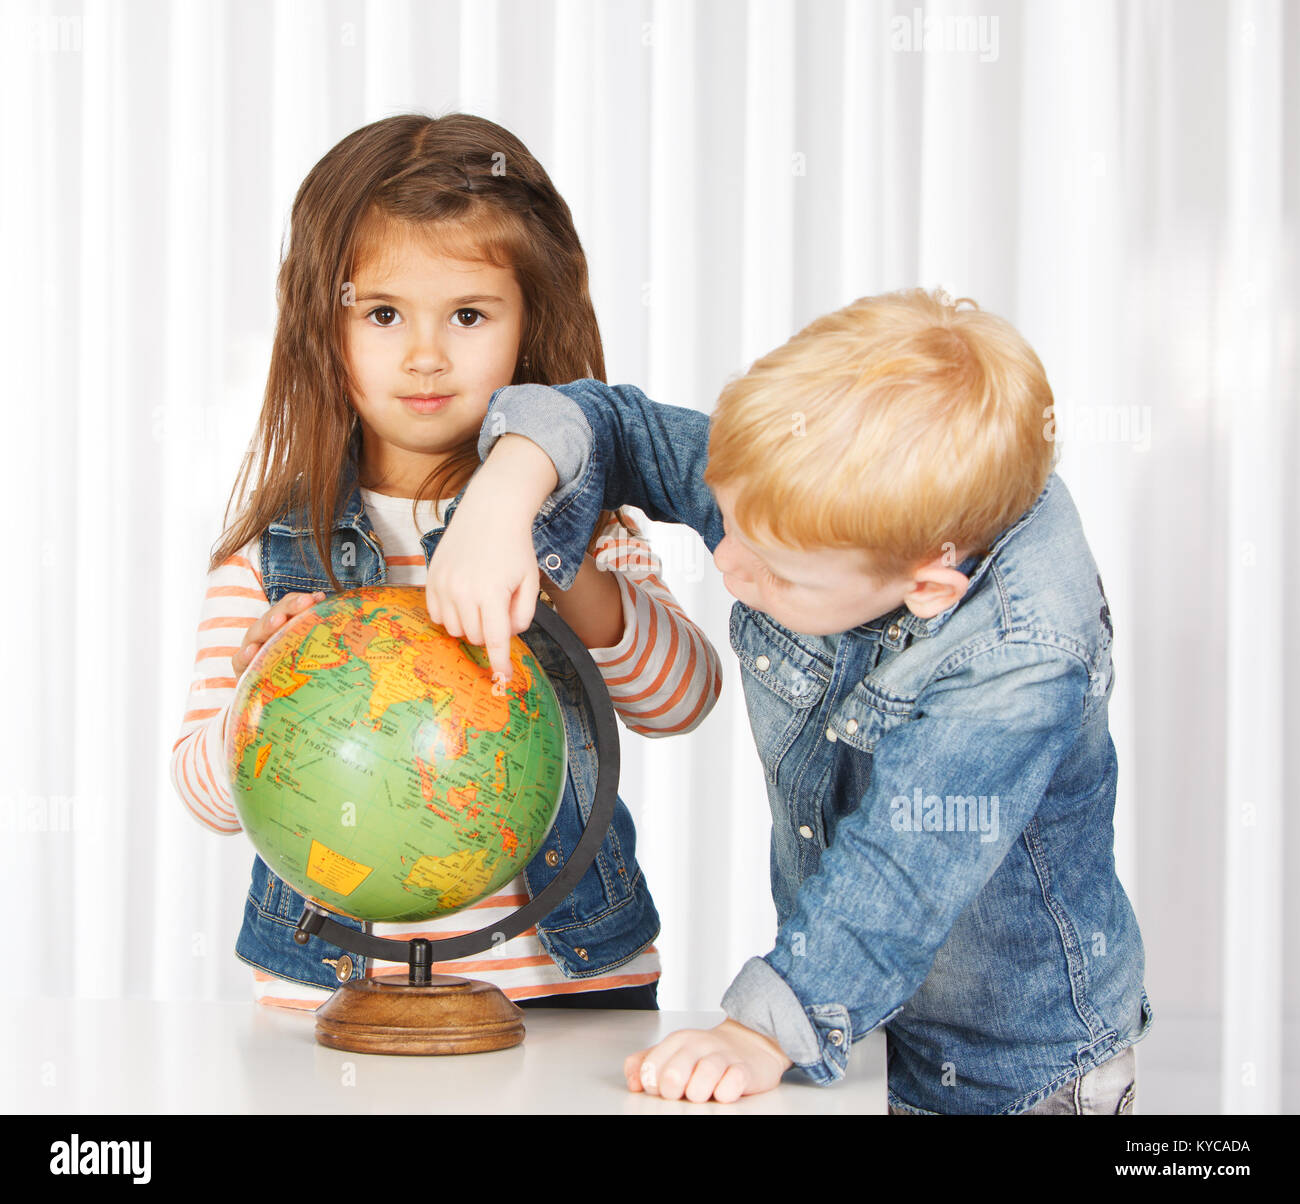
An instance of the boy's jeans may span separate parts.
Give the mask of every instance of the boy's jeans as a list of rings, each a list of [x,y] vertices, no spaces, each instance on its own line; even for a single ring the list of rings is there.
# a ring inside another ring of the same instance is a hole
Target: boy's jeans
[[[1023,1115],[1132,1115],[1135,1101],[1135,1049],[1131,1045],[1120,1054],[1092,1070],[1026,1111]],[[892,1115],[908,1115],[903,1110],[890,1107]]]

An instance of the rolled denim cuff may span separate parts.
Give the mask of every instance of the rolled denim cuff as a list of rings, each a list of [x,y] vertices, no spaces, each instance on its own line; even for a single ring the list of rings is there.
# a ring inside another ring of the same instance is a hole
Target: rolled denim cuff
[[[777,1043],[798,1068],[819,1084],[824,1085],[839,1080],[845,1073],[852,1035],[848,1010],[840,1004],[814,1005],[806,1008],[780,974],[764,958],[754,957],[747,961],[722,998],[721,1007],[731,1019],[766,1036]]]
[[[563,394],[539,383],[504,387],[494,393],[480,431],[478,454],[484,461],[501,434],[521,434],[536,443],[555,465],[559,482],[556,490],[546,499],[533,523],[532,536],[538,564],[560,590],[571,589],[584,560],[587,545],[598,524],[604,484],[592,474],[595,438],[581,407]]]
[[[595,441],[587,420],[580,407],[567,396],[548,386],[530,383],[500,388],[493,394],[479,434],[478,453],[481,461],[485,460],[498,439],[508,433],[524,435],[538,445],[554,463],[558,477],[558,486],[550,501],[557,504],[582,479]]]

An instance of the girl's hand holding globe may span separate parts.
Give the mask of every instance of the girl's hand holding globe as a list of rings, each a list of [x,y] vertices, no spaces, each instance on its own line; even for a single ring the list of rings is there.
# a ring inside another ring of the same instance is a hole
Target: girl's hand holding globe
[[[269,638],[283,628],[290,618],[309,608],[325,598],[325,594],[319,591],[315,593],[291,593],[286,595],[250,626],[239,649],[232,655],[232,666],[236,682],[241,677],[258,652]]]

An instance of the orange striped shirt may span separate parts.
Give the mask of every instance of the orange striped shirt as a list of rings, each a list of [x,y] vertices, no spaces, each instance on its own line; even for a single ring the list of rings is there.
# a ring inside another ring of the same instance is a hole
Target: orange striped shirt
[[[645,539],[610,520],[594,548],[598,566],[615,572],[624,614],[624,636],[614,647],[590,650],[609,691],[616,712],[628,730],[655,737],[690,731],[710,712],[721,690],[721,662],[714,647],[687,617],[659,575],[662,566]],[[232,834],[242,830],[232,805],[224,753],[226,719],[236,684],[231,660],[250,626],[271,607],[262,586],[256,539],[211,572],[201,610],[191,686],[171,765],[172,781],[185,806],[197,822],[217,833]],[[657,980],[660,972],[659,954],[653,945],[604,975],[582,980],[567,979],[541,946],[534,927],[482,954],[432,966],[434,973],[466,974],[494,983],[512,999],[639,985]],[[420,534],[440,525],[446,502],[420,504],[419,525],[411,523],[411,501],[362,490],[362,499],[384,552],[390,584],[423,586],[427,573]],[[492,896],[461,912],[418,924],[374,924],[374,935],[405,939],[421,934],[435,938],[478,929],[505,919],[529,898],[521,875]],[[260,1003],[311,1010],[330,992],[254,970],[254,992]],[[398,968],[388,962],[369,963],[370,975]]]

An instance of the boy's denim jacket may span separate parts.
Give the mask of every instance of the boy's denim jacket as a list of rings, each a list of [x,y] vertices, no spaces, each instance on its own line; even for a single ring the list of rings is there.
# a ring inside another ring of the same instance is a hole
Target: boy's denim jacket
[[[635,856],[635,833],[630,812],[619,798],[608,833],[595,860],[563,903],[535,925],[540,942],[567,978],[582,979],[606,973],[642,952],[659,933],[660,920]],[[597,771],[592,720],[575,669],[550,636],[535,626],[523,636],[550,679],[562,709],[568,746],[568,774],[559,811],[545,842],[522,872],[530,897],[535,897],[556,875],[577,844],[593,803]],[[236,952],[241,959],[281,977],[326,988],[366,974],[366,957],[348,954],[314,936],[302,947],[291,939],[305,901],[256,857]],[[288,592],[333,591],[312,539],[311,519],[302,506],[272,522],[261,537],[260,554],[264,591],[273,605]],[[361,500],[356,471],[357,438],[355,432],[341,481],[339,507],[331,539],[332,568],[345,589],[384,583],[387,564]],[[445,528],[438,528],[421,537],[427,563]],[[338,922],[359,930],[362,923],[337,915]],[[445,518],[450,519],[460,501],[459,496],[449,504]]]
[[[1108,727],[1112,628],[1101,582],[1067,489],[1054,473],[1034,505],[982,555],[959,566],[971,584],[960,603],[928,621],[901,609],[831,638],[800,634],[737,602],[729,624],[773,818],[770,873],[779,927],[772,951],[748,961],[721,1000],[728,1016],[775,1039],[803,1072],[824,1085],[843,1075],[851,1043],[886,1025],[890,1103],[912,1112],[1022,1112],[1144,1036],[1150,1023],[1141,936],[1112,861],[1116,758]],[[528,384],[496,391],[481,431],[481,457],[504,432],[524,434],[552,455],[561,483],[534,527],[534,545],[549,576],[566,588],[602,508],[634,504],[655,520],[685,523],[699,532],[711,553],[724,536],[721,516],[703,479],[710,419],[699,411],[655,404],[634,388],[585,379],[557,389]]]

